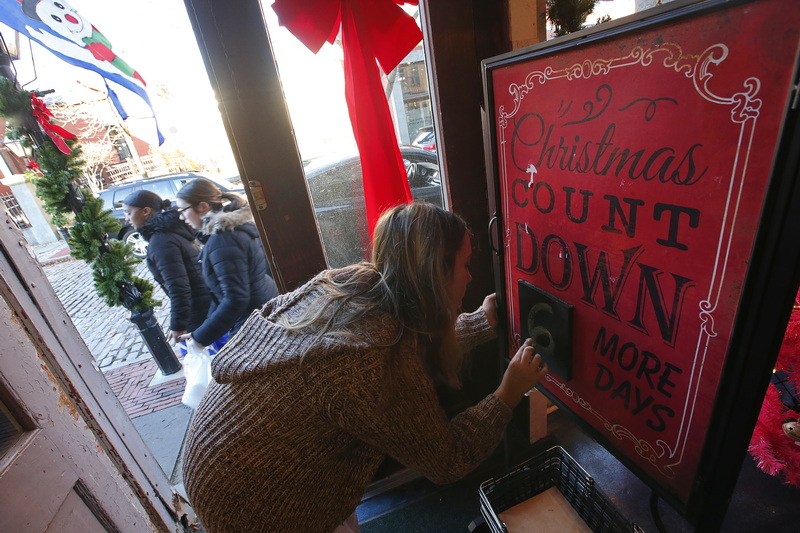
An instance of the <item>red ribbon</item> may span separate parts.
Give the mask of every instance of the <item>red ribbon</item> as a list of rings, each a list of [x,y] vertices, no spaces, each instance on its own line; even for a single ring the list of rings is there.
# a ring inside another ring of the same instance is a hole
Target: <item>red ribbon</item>
[[[62,127],[50,123],[50,119],[53,115],[44,102],[35,93],[31,93],[32,114],[36,119],[39,125],[52,140],[62,153],[70,155],[71,151],[64,139],[70,140],[75,138],[76,136]]]
[[[399,204],[410,203],[412,199],[390,112],[378,68],[378,63],[386,74],[391,72],[397,65],[422,39],[422,34],[414,19],[398,6],[402,4],[417,5],[418,0],[276,0],[272,6],[280,22],[284,26],[315,54],[325,42],[334,42],[341,26],[344,57],[346,98],[352,125],[361,158],[367,218],[370,236],[381,213],[385,210]]]

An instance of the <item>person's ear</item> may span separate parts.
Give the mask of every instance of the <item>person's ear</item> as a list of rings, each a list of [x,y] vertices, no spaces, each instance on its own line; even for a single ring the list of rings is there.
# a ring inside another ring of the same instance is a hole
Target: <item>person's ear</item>
[[[210,206],[207,202],[201,201],[195,207],[195,208],[200,215],[203,215],[210,211]]]

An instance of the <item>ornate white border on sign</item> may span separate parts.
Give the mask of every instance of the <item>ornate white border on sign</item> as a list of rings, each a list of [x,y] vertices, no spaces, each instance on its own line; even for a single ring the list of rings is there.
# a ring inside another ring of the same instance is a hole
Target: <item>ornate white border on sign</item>
[[[675,476],[673,468],[681,463],[688,439],[710,339],[716,336],[713,314],[717,307],[724,283],[731,245],[757,120],[763,103],[756,97],[761,87],[760,79],[750,77],[743,82],[744,90],[729,97],[722,97],[713,93],[709,86],[713,76],[711,69],[725,60],[729,54],[727,46],[720,43],[712,45],[698,55],[684,54],[682,48],[674,43],[664,43],[652,48],[634,47],[628,55],[619,58],[586,60],[559,71],[549,67],[529,73],[522,84],[510,84],[507,91],[514,97],[514,107],[509,113],[500,105],[497,116],[499,143],[499,171],[501,184],[506,185],[506,129],[510,120],[519,110],[522,100],[539,85],[555,80],[587,79],[621,67],[661,65],[692,81],[698,94],[708,101],[715,104],[731,106],[731,123],[740,124],[739,140],[732,166],[723,219],[717,245],[713,276],[706,299],[700,302],[698,312],[702,323],[698,335],[695,354],[689,379],[689,392],[682,410],[680,426],[675,442],[671,443],[659,440],[653,446],[620,424],[612,424],[577,393],[551,374],[546,378],[578,405],[596,417],[617,440],[627,439],[634,443],[637,453],[670,479]],[[510,265],[511,228],[507,223],[504,233],[506,261]],[[504,210],[509,205],[508,188],[504,186],[502,197]],[[510,269],[506,268],[507,287],[514,287]],[[509,299],[511,316],[517,316],[513,299]],[[520,344],[520,333],[512,331],[513,337]]]

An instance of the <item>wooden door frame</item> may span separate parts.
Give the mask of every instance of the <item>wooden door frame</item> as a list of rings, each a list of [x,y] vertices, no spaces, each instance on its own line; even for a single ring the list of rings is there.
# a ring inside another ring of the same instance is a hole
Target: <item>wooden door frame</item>
[[[160,531],[176,531],[182,515],[194,516],[193,512],[181,496],[172,492],[169,481],[119,402],[101,372],[95,368],[91,354],[58,298],[23,235],[16,227],[5,208],[0,208],[0,292],[34,344],[45,366],[86,426],[95,436],[104,454],[109,458]],[[89,281],[85,290],[94,290]]]
[[[420,10],[431,90],[431,99],[435,119],[440,166],[448,207],[466,220],[473,231],[473,257],[471,268],[473,279],[468,288],[464,303],[464,309],[474,309],[480,304],[484,296],[494,290],[495,282],[492,273],[492,257],[487,228],[491,215],[487,198],[488,191],[481,112],[483,99],[481,59],[509,51],[510,44],[507,19],[508,13],[508,0],[486,3],[478,0],[420,0]]]
[[[282,293],[296,288],[327,266],[318,230],[301,160],[293,133],[262,11],[259,0],[241,0],[233,3],[228,0],[185,0],[185,4],[212,87],[218,100],[223,123],[262,238],[275,280]]]

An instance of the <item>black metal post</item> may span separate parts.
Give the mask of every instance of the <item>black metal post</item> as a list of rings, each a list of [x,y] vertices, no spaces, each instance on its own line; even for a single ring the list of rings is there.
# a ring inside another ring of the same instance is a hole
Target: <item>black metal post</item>
[[[58,230],[63,239],[67,244],[71,252],[72,246],[69,245],[69,241],[70,235],[69,228],[64,226],[58,226]]]
[[[131,311],[130,319],[139,329],[141,335],[149,349],[161,372],[166,375],[174,374],[180,370],[182,366],[173,350],[171,349],[161,328],[155,319],[152,309],[149,309],[142,313],[135,311]]]

